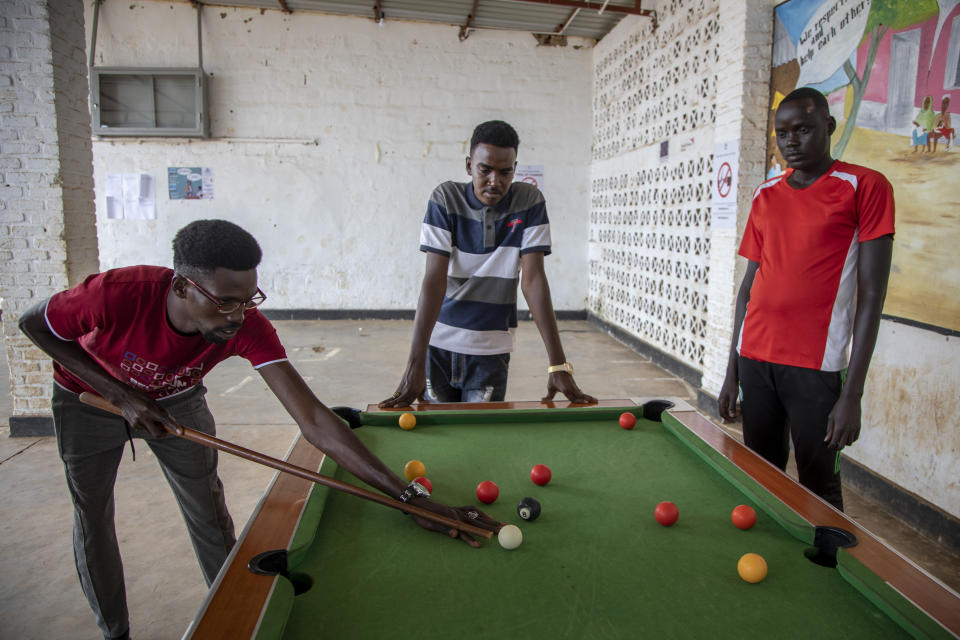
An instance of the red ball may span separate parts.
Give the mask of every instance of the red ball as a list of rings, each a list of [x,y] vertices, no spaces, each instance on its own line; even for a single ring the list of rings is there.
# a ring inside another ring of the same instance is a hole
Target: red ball
[[[626,412],[621,414],[619,418],[619,423],[622,428],[626,430],[632,429],[636,423],[636,418],[632,413]]]
[[[416,480],[413,480],[426,488],[428,492],[432,493],[433,489],[431,481],[425,477],[421,476],[414,479]]]
[[[658,504],[655,509],[655,518],[662,526],[671,526],[678,520],[679,514],[678,508],[673,502],[665,501]]]
[[[539,486],[544,486],[551,480],[552,474],[550,469],[546,465],[538,464],[531,469],[530,476],[532,481]]]
[[[486,504],[492,503],[498,498],[499,492],[498,486],[493,481],[483,481],[477,486],[476,493],[477,499]]]
[[[731,516],[731,520],[736,527],[743,530],[747,530],[751,528],[755,525],[757,517],[754,509],[747,505],[739,505],[733,509]]]

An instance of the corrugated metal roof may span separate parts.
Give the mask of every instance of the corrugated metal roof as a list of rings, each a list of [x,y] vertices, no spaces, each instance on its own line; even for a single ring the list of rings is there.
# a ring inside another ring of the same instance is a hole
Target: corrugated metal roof
[[[470,22],[470,28],[480,28],[527,31],[534,33],[553,33],[575,12],[575,7],[551,4],[543,4],[518,0],[478,0],[476,14]],[[473,6],[473,0],[380,0],[384,20],[411,20],[446,24],[462,27],[468,22]],[[221,6],[252,7],[279,10],[285,7],[295,14],[300,11],[360,16],[373,18],[376,0],[198,0],[203,4]],[[614,7],[639,8],[640,3],[633,0],[608,0],[606,9],[602,14],[598,11],[604,4],[603,0],[573,2],[582,6],[564,30],[563,35],[585,37],[600,41],[626,14],[610,9]]]

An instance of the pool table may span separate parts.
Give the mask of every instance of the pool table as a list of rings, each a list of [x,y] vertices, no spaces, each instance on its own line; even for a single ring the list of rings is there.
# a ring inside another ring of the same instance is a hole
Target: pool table
[[[494,480],[501,491],[496,503],[479,506],[497,519],[521,526],[522,546],[508,552],[491,539],[479,549],[424,531],[399,512],[281,473],[273,480],[185,636],[198,639],[349,638],[714,638],[951,638],[960,635],[960,597],[762,459],[683,402],[661,413],[662,404],[610,399],[590,406],[538,402],[416,406],[417,426],[408,432],[397,427],[398,412],[367,408],[355,433],[399,475],[410,458],[424,461],[435,499],[446,504],[478,504],[474,492],[479,481]],[[288,461],[355,484],[361,483],[299,437],[287,456]],[[764,556],[770,570],[765,580],[754,585],[739,578],[737,560],[748,551]],[[758,517],[755,527],[742,531],[731,524],[731,510],[740,503],[754,507]],[[542,514],[535,522],[522,521],[516,513],[517,502],[528,495],[542,503]],[[654,519],[654,507],[663,500],[679,505],[679,521],[667,528]],[[528,477],[532,465],[549,465],[554,476],[546,486],[536,486]],[[617,417],[628,410],[639,417],[633,430],[620,428]]]

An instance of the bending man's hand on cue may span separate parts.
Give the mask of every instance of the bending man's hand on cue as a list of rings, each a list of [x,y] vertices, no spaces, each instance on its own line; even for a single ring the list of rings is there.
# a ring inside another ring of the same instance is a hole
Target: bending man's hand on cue
[[[130,390],[119,399],[113,402],[121,411],[124,418],[133,428],[145,430],[155,437],[161,437],[169,435],[168,426],[174,433],[179,433],[179,428],[165,410],[151,398],[134,390]]]
[[[424,497],[417,497],[410,500],[409,503],[447,517],[456,520],[482,528],[497,533],[504,524],[495,520],[485,513],[473,506],[451,507],[434,502]],[[480,542],[470,534],[458,530],[417,516],[413,516],[414,521],[420,526],[428,530],[444,534],[452,538],[459,538],[470,546],[476,548],[481,546]]]

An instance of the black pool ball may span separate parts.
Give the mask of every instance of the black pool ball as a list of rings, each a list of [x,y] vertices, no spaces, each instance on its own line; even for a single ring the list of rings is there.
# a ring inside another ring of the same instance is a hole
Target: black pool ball
[[[541,504],[535,499],[530,497],[526,497],[517,504],[517,513],[523,520],[532,521],[536,520],[539,516],[541,512]]]

